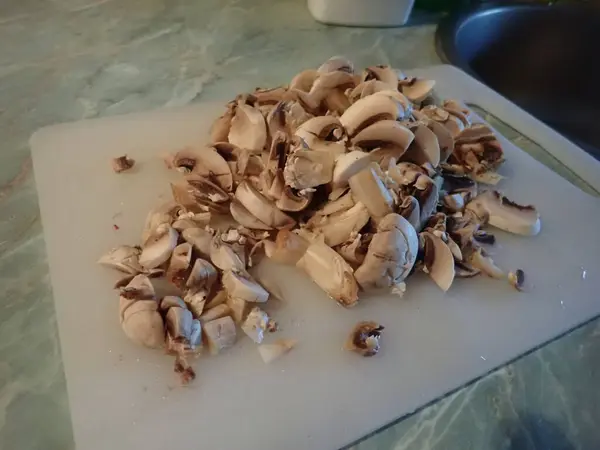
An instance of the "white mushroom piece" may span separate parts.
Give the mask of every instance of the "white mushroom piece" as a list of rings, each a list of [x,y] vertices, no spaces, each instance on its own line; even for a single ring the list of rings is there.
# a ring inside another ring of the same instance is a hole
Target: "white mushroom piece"
[[[265,331],[269,331],[269,329],[273,329],[274,324],[268,314],[257,307],[254,307],[250,312],[241,326],[242,331],[252,339],[256,343],[260,344],[263,340]]]
[[[203,326],[203,332],[211,354],[215,355],[234,345],[236,341],[236,326],[233,320],[230,316],[225,316],[220,318],[206,322]]]
[[[163,348],[165,343],[165,332],[163,319],[158,310],[158,304],[155,297],[155,291],[149,279],[144,275],[137,275],[130,281],[128,285],[120,290],[120,320],[122,328],[128,338],[137,344],[152,348]]]
[[[413,77],[405,77],[400,79],[399,78],[398,86],[399,90],[412,102],[419,103],[426,99],[432,92],[436,82],[432,80],[421,79]]]
[[[145,269],[152,269],[157,267],[169,260],[173,251],[177,245],[178,238],[178,234],[169,224],[162,224],[154,230],[154,232],[145,243],[139,258],[139,262]]]
[[[381,120],[365,128],[354,136],[351,143],[364,151],[371,152],[370,159],[378,163],[383,167],[396,164],[407,150],[415,137],[413,132],[395,120]]]
[[[393,211],[394,200],[390,192],[384,182],[385,175],[377,163],[372,163],[349,179],[349,184],[353,195],[355,199],[365,205],[373,219],[378,220],[382,218]]]
[[[302,124],[295,130],[294,135],[299,138],[312,150],[326,152],[337,156],[346,153],[346,132],[338,118],[330,115],[313,117]]]
[[[337,252],[327,245],[321,240],[317,240],[310,244],[296,265],[307,273],[313,281],[333,299],[343,306],[348,307],[354,306],[358,301],[358,285],[353,273],[353,269]]]
[[[447,291],[452,284],[455,274],[455,264],[452,252],[446,243],[434,233],[426,231],[419,234],[423,240],[424,254],[424,270],[431,278],[443,291]]]
[[[207,147],[203,148],[191,147],[187,147],[173,154],[172,161],[172,166],[183,173],[192,173],[208,179],[212,180],[227,192],[231,192],[233,187],[233,178],[230,167],[222,156],[213,148]]]
[[[416,261],[419,245],[417,233],[414,228],[408,221],[398,214],[389,214],[378,225],[377,232],[373,237],[369,245],[367,254],[363,263],[356,271],[354,275],[361,288],[365,290],[383,288],[394,288],[399,286],[409,274]]]
[[[139,260],[142,251],[140,247],[122,245],[112,249],[98,260],[98,263],[107,267],[113,268],[122,272],[132,275],[136,275],[145,271],[145,269],[140,265]]]
[[[258,346],[258,351],[262,359],[265,364],[269,364],[288,352],[297,344],[297,340],[287,339],[278,339],[272,344],[262,344]]]
[[[497,191],[483,191],[465,206],[467,209],[474,212],[483,222],[486,222],[495,227],[511,233],[529,236],[537,235],[541,229],[541,222],[539,214],[534,206],[530,205],[520,205],[508,199]]]
[[[267,129],[264,117],[259,110],[251,106],[243,104],[238,104],[232,119],[228,135],[227,141],[241,148],[245,148],[251,150],[261,150],[265,147],[267,140]]]
[[[237,188],[235,193],[235,197],[239,204],[244,207],[246,211],[259,221],[265,226],[261,228],[255,226],[251,220],[241,224],[252,229],[292,228],[295,224],[295,220],[285,213],[277,208],[273,202],[266,197],[247,181],[243,181]]]
[[[380,340],[384,327],[377,323],[372,321],[364,321],[356,324],[348,337],[345,345],[346,349],[353,351],[365,357],[370,357],[376,355],[380,349]]]
[[[340,121],[346,130],[349,136],[353,137],[360,131],[373,123],[373,120],[394,120],[403,119],[405,112],[403,105],[397,100],[388,96],[376,94],[360,99],[349,107],[340,118]]]

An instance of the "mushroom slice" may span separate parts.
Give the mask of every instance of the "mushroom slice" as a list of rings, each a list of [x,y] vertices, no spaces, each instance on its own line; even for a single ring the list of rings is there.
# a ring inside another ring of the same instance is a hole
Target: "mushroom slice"
[[[541,229],[541,223],[539,214],[533,205],[521,205],[511,201],[497,191],[484,191],[467,204],[466,209],[473,211],[479,217],[489,217],[488,221],[490,225],[508,232],[522,235],[533,236],[538,234]]]
[[[442,203],[444,207],[451,213],[462,212],[465,207],[465,201],[464,196],[459,193],[452,194],[446,195],[442,198]]]
[[[170,225],[164,224],[156,228],[154,235],[151,236],[145,244],[139,257],[139,262],[145,269],[152,269],[157,267],[169,260],[173,251],[177,245],[178,237],[178,233]]]
[[[160,310],[165,311],[166,311],[170,308],[175,307],[179,307],[184,309],[188,308],[187,307],[184,301],[184,300],[177,296],[166,296],[161,300],[160,305]]]
[[[290,81],[289,89],[294,89],[299,90],[305,92],[309,92],[312,86],[319,75],[319,71],[310,69],[299,73]]]
[[[376,80],[380,81],[388,86],[388,89],[397,90],[398,88],[398,72],[394,69],[389,66],[385,65],[379,65],[377,66],[372,66],[365,69],[362,76],[363,81]]]
[[[233,144],[241,148],[245,148],[251,150],[261,150],[265,147],[267,140],[267,129],[264,117],[259,110],[247,105],[242,105],[237,106],[231,125],[228,136],[228,141]]]
[[[246,266],[245,261],[245,257],[242,257],[237,253],[232,244],[225,243],[218,235],[212,239],[210,253],[210,259],[215,266],[223,271],[228,271],[233,270],[240,271],[244,271]]]
[[[223,288],[219,288],[219,289],[212,297],[208,299],[205,306],[207,310],[213,308],[217,306],[225,303],[228,297],[227,294],[226,290]]]
[[[274,228],[267,225],[258,219],[249,212],[240,202],[236,200],[232,200],[230,204],[230,212],[234,220],[241,225],[247,228],[257,230],[271,230]]]
[[[138,300],[131,304],[124,312],[121,326],[127,337],[135,343],[150,348],[159,349],[164,347],[165,340],[164,323],[162,317],[158,311],[158,306],[155,300]]]
[[[167,331],[169,335],[173,340],[175,342],[189,342],[191,336],[193,317],[191,312],[186,308],[185,308],[175,306],[168,309],[165,319]]]
[[[205,309],[207,295],[207,291],[203,290],[198,290],[194,291],[190,290],[185,295],[183,300],[188,309],[192,312],[194,318],[200,318],[202,315]]]
[[[249,312],[250,308],[250,303],[241,298],[227,296],[226,303],[230,310],[230,314],[236,323],[237,324],[242,324],[247,316]]]
[[[227,141],[230,130],[232,120],[235,113],[235,104],[230,104],[227,108],[226,112],[221,116],[214,121],[211,127],[210,132],[210,136],[211,142],[222,142]]]
[[[471,110],[463,103],[459,101],[451,99],[443,101],[443,108],[451,114],[460,120],[465,127],[469,127],[472,123],[474,118]]]
[[[164,224],[171,225],[179,215],[183,209],[181,205],[173,201],[169,201],[159,205],[151,210],[146,217],[141,239],[142,243],[145,243],[155,231],[159,227]]]
[[[285,229],[279,231],[277,235],[274,243],[270,241],[264,241],[265,245],[265,252],[267,256],[274,261],[286,264],[296,264],[302,258],[309,246],[309,243],[303,238],[295,233]]]
[[[424,258],[425,270],[436,284],[445,292],[449,289],[455,277],[455,270],[454,257],[449,247],[441,238],[430,232],[423,232],[419,235],[424,239]]]
[[[346,58],[342,56],[334,56],[329,59],[318,68],[317,71],[319,74],[332,72],[339,71],[346,72],[352,74],[354,73],[354,66],[352,62]]]
[[[173,155],[173,166],[184,173],[193,173],[201,176],[205,178],[210,178],[216,182],[224,191],[231,192],[233,185],[233,177],[229,166],[224,158],[213,148],[208,148],[186,147]]]
[[[367,253],[369,243],[372,238],[372,234],[356,234],[356,236],[336,247],[335,249],[354,269],[363,263]]]
[[[405,96],[411,101],[415,103],[420,103],[431,94],[435,85],[435,80],[430,80],[414,78],[406,78],[399,80],[398,87]]]
[[[229,315],[215,320],[204,323],[203,331],[207,341],[210,352],[214,355],[218,354],[225,349],[234,346],[236,339],[236,326],[233,320]]]
[[[330,216],[330,215],[348,210],[353,207],[356,203],[352,196],[351,192],[347,191],[346,193],[335,200],[331,200],[326,203],[322,208],[316,211],[314,217],[323,216]]]
[[[213,234],[205,229],[199,228],[187,228],[182,232],[182,236],[185,241],[193,245],[194,248],[199,252],[201,256],[205,258],[209,258],[210,254],[211,243],[213,238]]]
[[[338,118],[331,116],[316,116],[306,121],[296,129],[295,134],[306,142],[309,148],[315,140],[338,141],[344,138],[345,132]]]
[[[176,220],[172,223],[172,227],[176,230],[180,232],[188,228],[195,228],[207,226],[210,222],[212,216],[210,212],[196,213],[191,212],[189,213],[180,214]]]
[[[364,321],[357,323],[348,337],[345,345],[346,349],[356,352],[365,357],[373,356],[378,353],[380,346],[380,339],[384,327],[377,323],[372,321]]]
[[[282,87],[277,87],[273,88],[258,88],[251,94],[255,99],[255,105],[263,106],[266,105],[274,105],[281,101],[287,90],[286,88]]]
[[[236,199],[255,217],[267,225],[277,229],[284,228],[290,228],[295,225],[295,221],[289,216],[275,207],[276,206],[256,189],[256,188],[246,181],[243,181],[238,187],[235,193]]]
[[[288,212],[298,212],[306,209],[311,202],[313,197],[313,192],[309,190],[299,191],[303,194],[297,193],[289,186],[285,186],[281,197],[276,200],[275,204],[278,209]]]
[[[141,253],[141,248],[127,245],[122,245],[112,249],[98,260],[98,263],[105,266],[110,267],[125,273],[132,275],[136,275],[146,270],[139,264],[139,257]]]
[[[358,301],[358,285],[354,277],[352,269],[341,256],[323,242],[318,240],[309,245],[303,255],[298,261],[296,265],[307,273],[317,285],[327,293],[332,298],[343,306],[348,307],[354,306]]]
[[[192,291],[196,291],[203,290],[207,292],[211,291],[212,287],[217,280],[219,275],[215,267],[208,261],[201,258],[197,258],[185,283],[186,288]]]
[[[420,214],[420,210],[419,201],[415,197],[411,196],[406,196],[398,206],[398,213],[408,221],[415,229],[419,229],[421,225]]]
[[[263,344],[258,346],[258,350],[261,357],[265,364],[269,364],[288,352],[297,344],[297,340],[285,339],[280,339],[271,344]]]
[[[349,184],[353,195],[356,200],[363,203],[368,209],[370,214],[375,220],[380,219],[393,211],[393,198],[383,182],[384,174],[376,163],[371,163],[370,165],[349,179]]]
[[[350,178],[370,165],[371,161],[368,153],[362,151],[354,150],[337,157],[333,171],[332,181],[334,188],[346,187]]]
[[[412,162],[418,165],[422,165],[428,163],[435,167],[439,166],[440,160],[440,146],[436,135],[423,123],[418,122],[410,126],[411,131],[414,133],[414,139],[409,147],[403,157],[404,160]]]
[[[231,313],[230,307],[227,304],[223,303],[209,309],[205,309],[199,319],[202,324],[224,317],[229,317]]]
[[[415,137],[412,131],[405,127],[395,120],[381,120],[365,128],[356,135],[352,140],[353,145],[367,151],[381,147],[392,147],[397,150],[397,158],[399,158],[409,147]]]
[[[340,118],[340,121],[350,136],[354,136],[364,128],[379,120],[396,120],[404,116],[404,109],[400,102],[394,99],[384,95],[371,95],[357,101],[348,108]]]
[[[299,149],[292,152],[287,159],[284,170],[284,174],[285,184],[293,188],[301,190],[311,188],[331,182],[333,177],[334,159],[333,155],[328,153],[310,150]]]
[[[268,330],[269,326],[272,321],[266,312],[255,306],[248,315],[241,326],[241,329],[256,343],[260,344],[264,339],[264,332]]]
[[[333,214],[323,218],[309,228],[317,234],[322,234],[326,244],[331,247],[339,245],[349,240],[352,236],[356,234],[366,225],[370,218],[369,212],[363,203],[358,202],[348,210]]]
[[[229,211],[228,203],[230,199],[228,193],[219,186],[208,179],[197,175],[190,175],[186,178],[187,184],[175,183],[171,184],[173,195],[176,201],[191,209],[198,208],[213,211],[218,214],[225,214]]]
[[[364,261],[355,273],[355,278],[364,290],[398,286],[409,274],[416,261],[419,245],[418,237],[414,228],[409,222],[400,215],[392,213],[385,216],[380,222],[377,228],[377,232],[372,238]]]
[[[436,210],[439,199],[439,190],[435,182],[426,175],[421,174],[416,180],[414,184],[414,190],[413,195],[418,199],[420,206],[420,217],[421,229]]]
[[[483,248],[479,247],[472,250],[467,258],[467,261],[470,265],[479,270],[491,278],[502,279],[506,277],[506,275],[503,270],[496,266],[492,259]]]
[[[462,261],[455,261],[455,278],[471,278],[480,274],[481,272],[480,270]]]
[[[426,122],[427,127],[434,133],[437,138],[439,146],[440,152],[440,162],[445,162],[449,157],[452,153],[454,148],[454,138],[450,131],[443,125],[435,121],[429,120],[431,121]]]
[[[167,280],[179,288],[182,288],[188,275],[188,269],[189,271],[192,255],[192,245],[186,242],[175,247],[171,255],[169,266],[166,274]]]
[[[224,272],[222,278],[223,285],[231,298],[238,298],[247,302],[258,303],[263,303],[267,301],[270,294],[245,271],[234,271],[230,270]]]

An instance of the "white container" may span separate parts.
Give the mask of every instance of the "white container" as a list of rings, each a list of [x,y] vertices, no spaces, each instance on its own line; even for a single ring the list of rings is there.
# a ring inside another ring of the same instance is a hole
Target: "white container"
[[[308,0],[308,8],[316,20],[328,24],[354,26],[389,27],[404,25],[407,21],[413,8],[414,0]]]

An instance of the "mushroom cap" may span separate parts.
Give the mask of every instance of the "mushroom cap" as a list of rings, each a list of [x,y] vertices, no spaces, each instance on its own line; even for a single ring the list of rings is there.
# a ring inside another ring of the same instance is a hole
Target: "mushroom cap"
[[[348,108],[340,118],[340,121],[350,136],[353,136],[367,126],[378,120],[396,120],[404,116],[404,108],[400,102],[392,98],[385,95],[371,95],[357,101]]]
[[[384,217],[378,225],[377,232],[371,240],[365,260],[355,273],[356,279],[363,289],[392,287],[398,285],[407,277],[415,263],[419,247],[419,243],[416,230],[403,216],[393,213]]]
[[[366,150],[373,149],[379,147],[390,146],[396,148],[398,152],[398,159],[407,150],[415,137],[413,132],[395,120],[381,120],[365,128],[357,134],[352,140],[353,145]]]

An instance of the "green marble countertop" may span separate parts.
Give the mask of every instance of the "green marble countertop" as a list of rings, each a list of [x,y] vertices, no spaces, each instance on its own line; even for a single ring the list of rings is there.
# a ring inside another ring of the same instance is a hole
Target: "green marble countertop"
[[[434,25],[381,30],[324,27],[311,19],[303,0],[1,0],[0,15],[0,245],[0,449],[39,450],[67,450],[74,447],[48,269],[27,140],[37,128],[50,124],[182,104],[202,100],[229,99],[238,92],[288,81],[298,70],[319,64],[332,55],[345,54],[361,66],[382,63],[404,68],[440,63],[433,48]],[[600,322],[595,321],[462,389],[357,444],[355,449],[440,449],[450,450],[597,449],[600,441]],[[509,137],[543,160],[545,151],[505,128]]]

